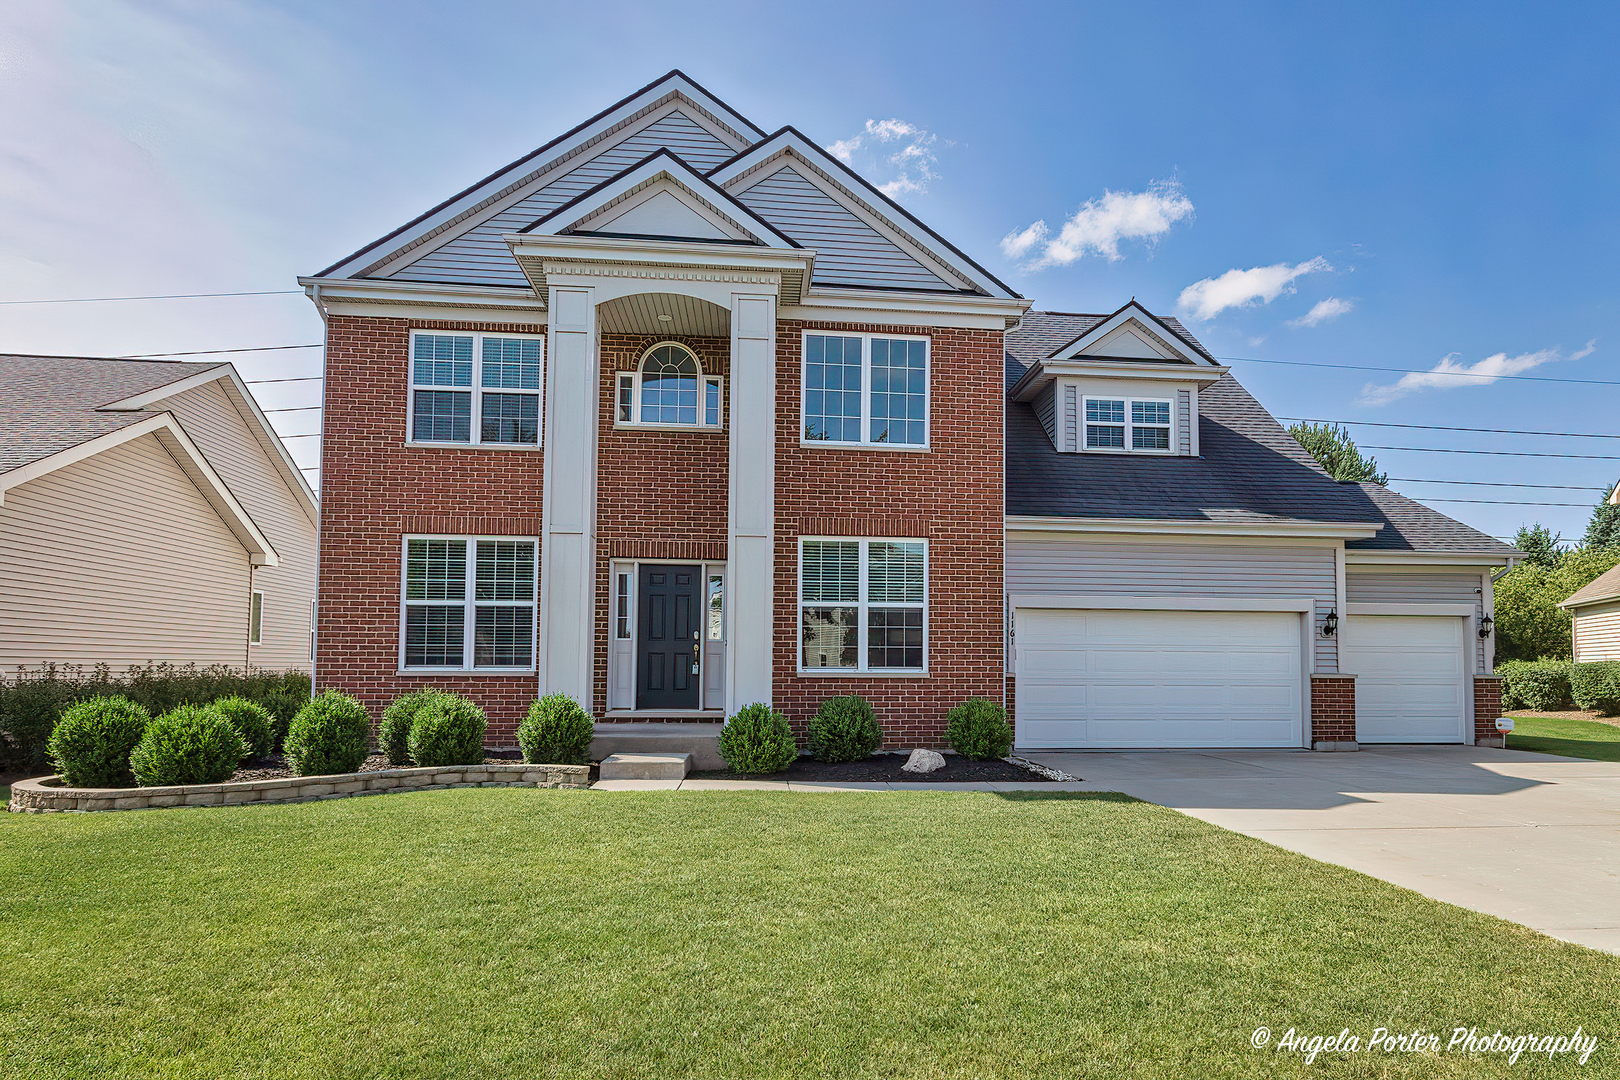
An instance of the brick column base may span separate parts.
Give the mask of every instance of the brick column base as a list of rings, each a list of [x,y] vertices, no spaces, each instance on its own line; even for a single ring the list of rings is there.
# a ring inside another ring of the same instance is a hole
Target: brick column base
[[[1475,745],[1502,748],[1505,744],[1504,735],[1496,730],[1495,722],[1501,714],[1501,678],[1495,675],[1474,675],[1473,680],[1474,734]]]
[[[1318,751],[1359,751],[1356,736],[1355,679],[1353,675],[1323,675],[1311,675],[1311,749]]]

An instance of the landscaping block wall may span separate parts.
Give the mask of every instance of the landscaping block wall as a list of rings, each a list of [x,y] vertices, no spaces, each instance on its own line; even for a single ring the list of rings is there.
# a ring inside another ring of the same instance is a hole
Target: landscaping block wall
[[[1355,677],[1351,675],[1334,675],[1312,674],[1311,679],[1311,744],[1313,748],[1326,748],[1320,744],[1354,743],[1356,736]]]

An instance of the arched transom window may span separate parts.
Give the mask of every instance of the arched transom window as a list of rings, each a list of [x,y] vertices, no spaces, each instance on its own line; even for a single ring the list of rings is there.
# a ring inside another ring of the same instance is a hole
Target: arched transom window
[[[705,375],[697,357],[680,343],[664,342],[649,349],[634,372],[623,372],[618,375],[616,420],[618,424],[717,428],[722,426],[722,381],[719,376]]]

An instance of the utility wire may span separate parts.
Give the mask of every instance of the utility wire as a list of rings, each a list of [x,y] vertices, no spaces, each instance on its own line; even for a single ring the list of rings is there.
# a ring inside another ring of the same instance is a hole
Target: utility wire
[[[1552,507],[1588,508],[1588,504],[1523,501],[1496,500],[1452,499],[1439,498],[1423,500],[1425,502],[1506,505]]]
[[[313,376],[310,377],[276,378],[268,379],[244,380],[247,384],[252,385],[276,383],[285,383],[315,381],[322,381],[323,376]]]
[[[1522,435],[1615,439],[1620,439],[1620,434],[1577,433],[1508,429],[1495,429],[1364,421],[1346,420],[1330,420],[1294,417],[1281,417],[1277,419],[1309,423],[1382,427]]]
[[[285,435],[278,436],[284,440],[288,439],[303,438],[317,438],[321,436],[321,433],[308,433]]]
[[[1620,455],[1593,455],[1479,450],[1444,448],[1434,448],[1369,445],[1364,449],[1424,452],[1470,454],[1478,455],[1573,459],[1606,460],[1620,460]]]
[[[240,353],[321,348],[321,343],[313,344],[203,350],[128,355],[117,358],[122,359],[139,359],[199,355],[213,355],[229,353]]]
[[[266,414],[308,411],[316,411],[320,410],[324,407],[320,405],[311,405],[313,406],[266,409],[260,410]]]
[[[1390,478],[1390,482],[1415,483],[1429,483],[1455,485],[1506,487],[1608,492],[1609,488],[1598,486],[1558,485],[1450,480],[1407,478]]]
[[[0,306],[98,302],[136,301],[188,298],[199,298],[302,294],[303,290],[264,290],[256,291],[186,294],[174,294],[88,298],[74,298],[0,301]]]
[[[1323,368],[1371,371],[1401,374],[1416,374],[1484,380],[1488,383],[1500,379],[1593,385],[1620,386],[1620,381],[1608,380],[1592,380],[1513,375],[1498,375],[1413,369],[1396,369],[1370,366],[1238,357],[1217,357],[1218,360]]]

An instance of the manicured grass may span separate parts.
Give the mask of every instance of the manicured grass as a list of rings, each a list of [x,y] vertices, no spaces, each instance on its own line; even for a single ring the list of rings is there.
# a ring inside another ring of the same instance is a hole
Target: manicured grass
[[[1507,745],[1510,749],[1535,751],[1603,761],[1620,761],[1620,727],[1592,721],[1538,717],[1515,718],[1515,730],[1507,736]]]
[[[1255,1027],[1331,1034],[1372,1028],[1567,1033],[1579,1025],[1603,1041],[1591,1064],[1369,1052],[1318,1061],[1311,1068],[1331,1077],[1612,1075],[1620,1055],[1620,960],[1428,899],[1123,796],[1064,793],[614,793],[468,789],[285,806],[0,818],[0,919],[7,957],[0,969],[0,1075],[218,1077],[1213,1077],[1298,1076],[1308,1071],[1295,1056],[1249,1047]]]

